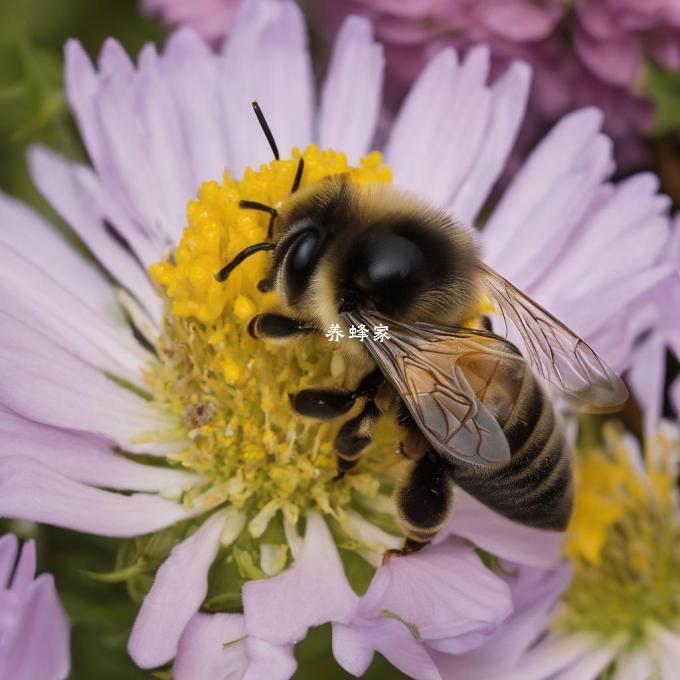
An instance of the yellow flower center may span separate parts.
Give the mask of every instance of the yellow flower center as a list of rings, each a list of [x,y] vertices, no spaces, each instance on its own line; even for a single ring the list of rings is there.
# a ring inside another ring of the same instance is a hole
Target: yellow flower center
[[[226,502],[248,514],[250,535],[258,538],[278,511],[293,525],[306,510],[317,509],[340,520],[350,505],[389,492],[392,484],[387,464],[397,439],[394,427],[384,423],[381,435],[363,457],[358,471],[341,482],[333,481],[337,469],[332,443],[338,425],[303,419],[292,412],[287,395],[308,387],[340,385],[346,369],[342,358],[324,337],[308,337],[283,345],[253,339],[247,332],[248,322],[258,313],[271,309],[276,301],[275,293],[261,294],[256,285],[263,278],[269,260],[267,254],[258,254],[236,269],[225,283],[218,283],[213,275],[246,246],[266,239],[269,215],[239,206],[241,200],[256,201],[276,208],[288,200],[301,153],[294,149],[292,159],[274,161],[256,171],[248,169],[240,182],[225,174],[223,182],[205,182],[187,208],[188,224],[173,257],[152,266],[150,272],[166,302],[166,315],[159,347],[159,360],[150,365],[146,378],[155,400],[177,416],[187,440],[186,449],[170,457],[207,481],[186,495],[185,502],[211,507]],[[344,154],[320,150],[312,144],[302,154],[305,161],[302,188],[333,174],[348,173],[356,183],[389,182],[392,175],[376,151],[361,159],[358,167],[350,167]]]
[[[632,644],[643,641],[650,622],[677,629],[680,624],[680,526],[675,488],[676,478],[674,463],[677,457],[677,444],[660,432],[651,443],[644,464],[629,450],[621,433],[610,427],[605,429],[605,446],[598,448],[584,449],[576,462],[576,504],[567,539],[566,552],[573,562],[574,578],[564,599],[565,607],[556,625],[575,631],[589,631],[608,638],[624,633]]]

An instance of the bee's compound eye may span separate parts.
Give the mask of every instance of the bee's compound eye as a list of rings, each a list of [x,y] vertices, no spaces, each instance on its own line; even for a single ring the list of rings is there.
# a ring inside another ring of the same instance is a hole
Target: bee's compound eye
[[[304,291],[308,283],[309,277],[316,263],[320,237],[318,231],[314,229],[309,229],[301,232],[290,247],[286,262],[286,274],[285,278],[287,291],[290,302],[294,302]]]

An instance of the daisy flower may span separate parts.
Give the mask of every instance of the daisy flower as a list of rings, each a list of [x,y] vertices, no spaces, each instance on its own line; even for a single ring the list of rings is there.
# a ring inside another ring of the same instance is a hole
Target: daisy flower
[[[593,680],[603,674],[617,680],[671,679],[677,676],[677,662],[680,651],[680,519],[677,492],[677,473],[680,456],[680,431],[676,425],[664,421],[646,447],[644,460],[635,439],[613,427],[606,429],[604,443],[595,447],[583,447],[577,463],[577,501],[566,547],[573,566],[573,578],[552,616],[548,635],[519,657],[514,668],[503,676],[514,680],[529,680],[547,678]],[[524,637],[523,646],[530,647]]]
[[[383,57],[366,20],[350,17],[340,32],[317,106],[303,18],[292,1],[248,0],[240,6],[224,49],[216,54],[188,29],[177,32],[160,55],[147,45],[134,65],[116,41],[105,42],[95,69],[77,41],[66,45],[66,91],[92,165],[69,161],[44,148],[33,148],[29,160],[35,184],[90,250],[96,265],[74,254],[36,214],[7,196],[0,199],[0,434],[0,515],[63,526],[78,531],[123,538],[116,572],[141,606],[128,646],[140,667],[160,667],[176,657],[176,677],[290,677],[296,665],[291,650],[310,627],[332,621],[334,655],[351,673],[362,673],[376,650],[414,678],[440,678],[436,656],[466,653],[487,640],[512,612],[513,586],[483,563],[473,546],[517,565],[550,570],[559,561],[559,535],[514,525],[458,491],[458,510],[434,547],[378,567],[383,551],[401,545],[391,495],[405,461],[396,453],[397,427],[386,420],[355,472],[336,482],[332,424],[294,418],[285,396],[311,385],[341,385],[348,367],[325,339],[307,338],[293,347],[253,341],[247,322],[274,302],[256,289],[268,259],[258,254],[220,285],[213,274],[246,246],[265,238],[268,215],[238,207],[242,199],[274,205],[286,200],[302,157],[302,187],[334,174],[349,172],[356,183],[394,182],[473,224],[502,172],[520,127],[530,86],[530,69],[518,62],[489,84],[489,50],[479,46],[462,57],[447,49],[428,65],[410,93],[381,152],[372,147],[381,96]],[[535,150],[479,234],[491,264],[563,318],[617,368],[627,367],[636,337],[648,327],[629,324],[631,309],[672,271],[661,255],[671,235],[666,199],[658,195],[656,178],[645,174],[612,186],[611,142],[600,133],[601,114],[588,108],[564,118]],[[283,157],[275,161],[249,106],[256,98],[264,109]]]
[[[68,675],[70,667],[69,646],[70,633],[68,620],[58,598],[53,578],[50,574],[42,574],[36,578],[36,551],[34,541],[28,541],[19,551],[19,542],[14,534],[5,534],[0,539],[0,677],[16,680],[63,680]]]

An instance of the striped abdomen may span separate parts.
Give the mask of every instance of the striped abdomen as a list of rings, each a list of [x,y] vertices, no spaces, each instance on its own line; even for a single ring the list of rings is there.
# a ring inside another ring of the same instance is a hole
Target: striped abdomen
[[[475,361],[466,371],[479,399],[494,415],[503,428],[511,451],[511,460],[505,465],[490,469],[454,464],[453,475],[456,483],[486,505],[510,519],[528,525],[545,529],[564,530],[568,524],[572,507],[572,472],[569,448],[550,401],[531,371],[505,366],[499,361]]]

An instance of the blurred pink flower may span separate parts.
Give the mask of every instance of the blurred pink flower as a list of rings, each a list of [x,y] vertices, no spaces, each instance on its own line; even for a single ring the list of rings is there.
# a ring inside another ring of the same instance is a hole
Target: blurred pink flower
[[[170,26],[188,26],[192,28],[208,42],[216,43],[227,34],[231,26],[234,14],[239,4],[239,0],[142,0],[142,6],[144,11],[149,14],[159,14],[164,23]]]
[[[25,543],[20,552],[18,539],[13,534],[6,534],[0,538],[0,678],[10,680],[63,680],[68,675],[70,667],[69,642],[70,635],[68,619],[59,601],[52,576],[44,573],[35,579],[36,559],[35,543],[31,540]]]
[[[652,103],[638,92],[643,55],[648,54],[671,68],[680,60],[680,40],[677,2],[666,0],[638,3],[625,0],[582,0],[574,13],[566,10],[559,0],[530,1],[466,0],[425,0],[415,3],[401,3],[382,0],[327,0],[323,5],[329,32],[349,13],[363,13],[375,21],[377,38],[386,46],[388,103],[394,108],[426,61],[448,44],[462,50],[482,41],[490,45],[495,73],[514,59],[523,59],[534,68],[534,84],[527,114],[528,119],[520,140],[522,150],[529,148],[549,125],[570,111],[588,105],[598,106],[605,114],[604,130],[617,142],[617,158],[623,167],[635,166],[645,159],[646,152],[641,137],[651,127],[654,111]]]

